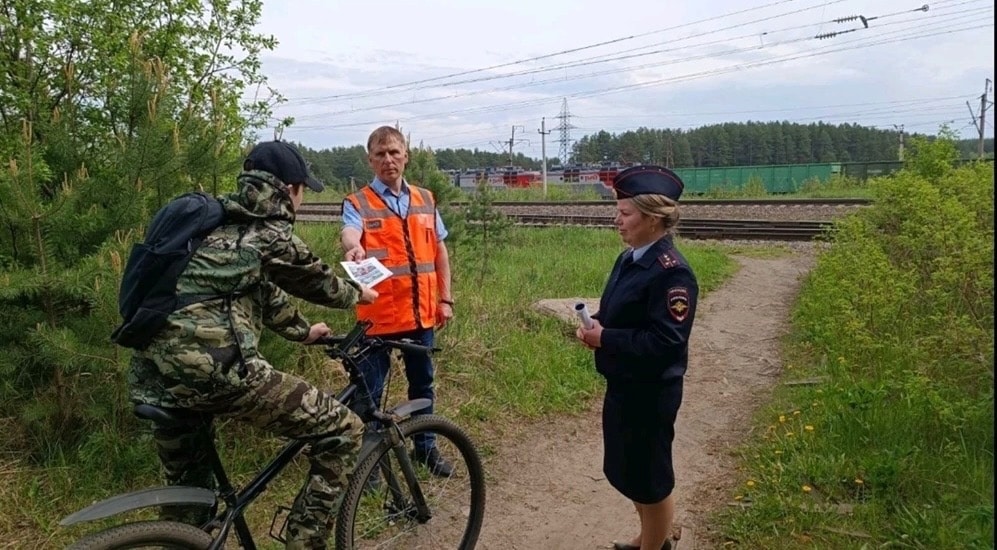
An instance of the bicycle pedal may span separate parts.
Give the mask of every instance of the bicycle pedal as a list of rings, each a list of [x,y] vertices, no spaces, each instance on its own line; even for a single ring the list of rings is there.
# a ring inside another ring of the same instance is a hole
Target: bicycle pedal
[[[286,532],[289,515],[291,508],[283,506],[278,506],[274,513],[269,532],[269,536],[281,544],[286,544]],[[283,513],[283,520],[280,525],[279,529],[275,534],[274,530],[277,524],[278,519]]]

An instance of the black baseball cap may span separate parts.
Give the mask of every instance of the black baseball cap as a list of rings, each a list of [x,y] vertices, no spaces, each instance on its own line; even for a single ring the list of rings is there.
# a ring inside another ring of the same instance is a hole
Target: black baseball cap
[[[281,141],[265,141],[257,144],[248,154],[243,165],[244,170],[259,170],[271,173],[286,184],[295,184],[304,183],[307,187],[316,192],[322,192],[325,186],[310,174],[308,164],[297,149],[291,144]]]
[[[664,167],[652,165],[641,165],[628,168],[618,173],[615,177],[613,185],[618,198],[628,198],[642,194],[658,194],[663,195],[673,200],[678,201],[684,189],[684,184],[677,174]]]

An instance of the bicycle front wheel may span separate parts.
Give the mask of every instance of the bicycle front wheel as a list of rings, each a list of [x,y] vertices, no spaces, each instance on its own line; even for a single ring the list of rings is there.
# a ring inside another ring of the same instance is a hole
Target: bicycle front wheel
[[[404,439],[406,456],[412,456],[414,436],[431,433],[436,434],[436,445],[442,456],[453,464],[453,474],[445,477],[414,460],[410,462],[415,469],[417,487],[409,487],[395,451],[385,439],[357,466],[338,515],[336,529],[336,544],[338,550],[406,549],[470,550],[475,547],[483,521],[485,504],[485,479],[480,457],[467,434],[450,420],[434,415],[418,415],[401,422],[398,426]],[[429,511],[429,518],[418,510],[419,492],[424,499]]]
[[[190,525],[168,521],[143,521],[115,526],[87,536],[71,545],[68,550],[101,550],[155,548],[164,548],[194,550],[203,550],[209,548],[213,538],[206,532]]]

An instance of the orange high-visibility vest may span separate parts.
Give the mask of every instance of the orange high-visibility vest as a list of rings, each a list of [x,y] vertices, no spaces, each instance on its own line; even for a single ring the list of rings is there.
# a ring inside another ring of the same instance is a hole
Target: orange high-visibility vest
[[[392,276],[376,286],[379,296],[373,304],[358,304],[357,318],[373,321],[373,325],[367,334],[382,335],[435,327],[438,297],[437,274],[434,266],[438,249],[435,201],[430,191],[409,184],[410,202],[407,215],[403,218],[389,207],[369,185],[346,197],[358,211],[363,223],[361,242],[367,256],[376,258],[392,272]]]

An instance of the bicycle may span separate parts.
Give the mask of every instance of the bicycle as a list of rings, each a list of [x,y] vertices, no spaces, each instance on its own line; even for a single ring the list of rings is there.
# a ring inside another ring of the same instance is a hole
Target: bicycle
[[[438,415],[411,415],[429,405],[429,399],[408,400],[389,410],[376,407],[368,391],[357,362],[364,353],[385,347],[407,352],[430,353],[437,350],[404,340],[394,341],[365,335],[371,324],[361,321],[346,335],[319,340],[328,356],[341,361],[349,376],[349,383],[335,396],[338,401],[356,410],[368,427],[356,467],[347,486],[335,523],[335,547],[339,550],[356,550],[370,548],[454,548],[466,550],[474,549],[483,522],[485,503],[485,479],[480,457],[468,435],[452,421]],[[238,490],[231,485],[214,444],[208,450],[218,489],[213,491],[205,488],[177,486],[152,488],[115,496],[90,506],[60,520],[61,527],[102,519],[143,508],[182,505],[211,506],[213,518],[200,527],[166,520],[143,521],[121,524],[86,536],[69,547],[74,550],[103,550],[162,545],[177,548],[216,550],[222,548],[233,529],[243,549],[255,550],[256,546],[244,515],[246,508],[265,491],[269,483],[307,446],[309,439],[291,439],[254,478]],[[436,433],[437,445],[451,446],[445,450],[456,458],[453,475],[442,478],[412,459],[410,442],[416,434]],[[141,404],[133,409],[138,418],[169,426],[183,424],[204,413],[167,409]],[[277,508],[268,535],[281,542],[286,520],[276,533],[277,520],[286,507]],[[463,498],[450,496],[449,489],[465,489],[470,493]]]

